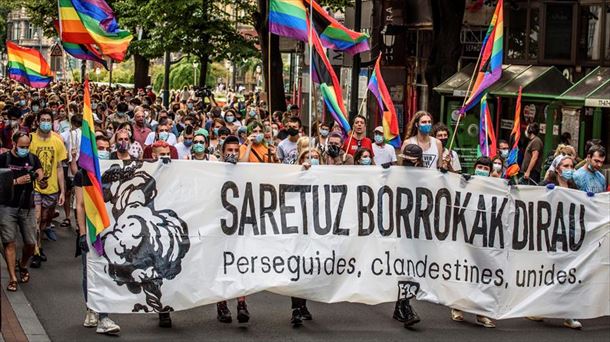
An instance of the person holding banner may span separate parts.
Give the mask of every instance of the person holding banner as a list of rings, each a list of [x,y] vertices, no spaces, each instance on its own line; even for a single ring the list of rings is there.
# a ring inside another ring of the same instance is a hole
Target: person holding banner
[[[205,129],[201,128],[195,132],[193,140],[193,144],[191,148],[191,153],[188,159],[193,160],[204,160],[217,161],[217,158],[213,154],[209,153],[209,149],[206,148],[208,140],[208,133]]]
[[[415,113],[408,126],[406,136],[402,147],[403,151],[405,147],[410,144],[414,144],[420,146],[423,152],[422,159],[423,157],[424,167],[438,169],[441,165],[440,157],[443,150],[441,142],[435,138],[430,136],[432,129],[432,115],[425,111],[419,111]]]
[[[377,165],[395,165],[397,161],[396,152],[393,146],[389,144],[386,144],[384,136],[384,130],[382,126],[379,126],[374,129],[374,143],[372,146],[372,151],[374,155],[374,163]]]
[[[359,165],[366,166],[375,165],[374,161],[373,160],[371,151],[366,148],[360,148],[355,152],[354,157],[354,163],[355,165]]]
[[[440,122],[433,126],[432,131],[432,136],[441,142],[443,148],[442,153],[441,167],[451,172],[461,173],[462,170],[458,154],[454,151],[448,149],[447,145],[449,138],[449,128],[445,125]]]
[[[324,163],[328,165],[354,165],[354,161],[353,156],[347,153],[340,148],[343,144],[343,134],[336,132],[330,134],[328,139],[327,148],[323,155]]]

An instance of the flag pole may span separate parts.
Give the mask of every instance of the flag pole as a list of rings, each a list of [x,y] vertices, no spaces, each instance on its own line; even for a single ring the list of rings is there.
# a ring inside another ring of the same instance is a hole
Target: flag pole
[[[267,1],[267,23],[268,35],[267,58],[268,70],[267,74],[267,78],[268,106],[269,114],[272,118],[273,113],[272,109],[271,84],[271,69],[272,65],[271,60],[271,31],[269,26],[270,10],[270,4],[271,0]]]
[[[308,17],[309,25],[309,86],[309,112],[308,125],[309,147],[313,146],[312,145],[312,120],[313,98],[312,96],[313,92],[313,56],[313,1],[310,1],[309,14],[309,19]]]

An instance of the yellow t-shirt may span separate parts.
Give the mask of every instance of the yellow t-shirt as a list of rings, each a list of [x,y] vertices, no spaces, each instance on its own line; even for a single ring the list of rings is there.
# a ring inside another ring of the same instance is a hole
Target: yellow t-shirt
[[[43,189],[39,188],[38,182],[35,183],[35,191],[47,195],[56,193],[60,191],[57,170],[63,160],[67,158],[67,152],[62,139],[58,134],[52,133],[49,138],[41,139],[36,132],[31,135],[30,153],[34,154],[39,158],[45,177],[48,177],[47,181],[48,185],[47,188]]]

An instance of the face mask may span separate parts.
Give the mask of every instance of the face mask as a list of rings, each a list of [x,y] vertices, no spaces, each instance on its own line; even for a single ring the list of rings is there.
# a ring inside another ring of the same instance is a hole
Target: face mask
[[[224,161],[228,163],[235,164],[237,163],[237,156],[234,154],[229,154],[225,156]]]
[[[289,136],[293,137],[297,135],[298,135],[299,131],[296,129],[292,127],[287,129],[287,132]]]
[[[431,130],[432,126],[431,124],[423,124],[419,125],[419,131],[423,134],[429,134]]]
[[[502,165],[499,164],[495,164],[494,162],[493,166],[493,170],[496,172],[500,172],[502,169]]]
[[[363,165],[370,165],[371,163],[371,158],[369,157],[365,157],[360,159],[360,164]]]
[[[508,157],[509,151],[508,149],[501,149],[500,152],[501,157],[504,159],[506,159]]]
[[[441,142],[443,147],[446,147],[448,142],[448,139],[439,139]]]
[[[117,115],[121,117],[125,116],[126,113],[122,112],[117,112]]]
[[[41,122],[39,126],[40,130],[45,133],[47,133],[51,131],[52,127],[52,123],[50,122]]]
[[[278,133],[278,130],[277,129],[273,129],[272,132],[273,136],[276,137]]]
[[[44,107],[46,106],[46,102],[42,100],[41,99],[40,104],[43,108]]]
[[[252,110],[253,111],[250,111],[249,115],[251,115],[249,116],[253,118],[256,117],[256,111]]]
[[[125,142],[120,142],[122,143],[116,143],[116,148],[118,152],[123,153],[127,152],[129,150],[130,144]]]
[[[187,108],[189,109],[193,109],[193,104],[191,103],[187,103]]]
[[[101,150],[103,151],[98,151],[98,155],[99,159],[104,160],[109,160],[110,158],[110,152],[106,150]]]
[[[379,144],[379,145],[383,144],[384,140],[384,137],[380,135],[375,135],[374,137],[375,143]]]
[[[339,156],[340,152],[340,147],[335,145],[329,145],[327,149],[328,154],[333,158]]]
[[[264,140],[264,134],[260,133],[256,135],[255,141],[258,145],[259,144]]]
[[[573,169],[567,169],[562,171],[561,176],[564,180],[568,181],[572,180],[574,171]]]
[[[55,117],[57,115],[57,111],[52,111],[53,116]]]
[[[185,139],[183,142],[185,146],[189,147],[193,144],[193,140],[191,139]]]
[[[213,131],[215,136],[218,136],[219,130],[219,128],[214,128]]]
[[[413,161],[408,159],[404,159],[403,164],[403,166],[406,166],[413,167],[417,166],[416,162]]]
[[[39,111],[39,106],[35,105],[36,106],[32,106],[32,110],[35,114],[36,113]]]
[[[320,135],[323,137],[327,137],[329,134],[329,130],[325,129],[321,129],[320,131]]]
[[[225,121],[229,123],[232,123],[233,122],[235,118],[231,116],[227,116],[226,118],[225,116]]]
[[[490,173],[490,172],[486,170],[476,169],[475,170],[474,175],[477,176],[488,177]]]
[[[204,153],[205,149],[205,145],[203,144],[197,144],[193,145],[192,149],[194,153]]]
[[[165,141],[167,141],[169,137],[169,133],[167,132],[160,132],[159,135],[159,139]]]
[[[320,163],[319,159],[315,158],[311,158],[313,159],[310,159],[310,164],[313,165],[320,165]]]
[[[27,148],[23,148],[17,147],[16,149],[16,153],[19,157],[23,158],[27,156],[29,152],[29,149]]]
[[[218,145],[221,146],[224,142],[225,139],[219,139],[218,141]]]
[[[25,106],[26,102],[25,100],[20,100],[19,103],[20,106]]]
[[[91,102],[91,108],[92,110],[96,110],[97,108],[97,103],[93,102],[92,104]]]

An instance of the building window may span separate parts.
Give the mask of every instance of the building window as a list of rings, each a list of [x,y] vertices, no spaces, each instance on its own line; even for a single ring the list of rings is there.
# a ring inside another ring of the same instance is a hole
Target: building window
[[[610,3],[606,3],[605,8],[606,6],[606,10],[604,11],[605,21],[605,25],[604,23],[605,29],[605,40],[604,38],[605,44],[605,57],[606,61],[610,61]]]
[[[528,54],[530,59],[537,60],[538,56],[538,52],[539,48],[538,47],[540,27],[540,10],[537,8],[530,8],[529,24],[528,43]]]
[[[601,5],[582,6],[580,13],[580,25],[581,25],[579,41],[579,49],[581,52],[581,57],[587,61],[596,61],[600,59],[602,51],[601,38],[603,33],[602,19],[603,21],[602,12],[602,6]]]
[[[12,23],[8,23],[7,26],[7,40],[13,40],[13,25]]]
[[[522,5],[517,5],[516,7],[510,8],[509,16],[510,16],[508,31],[508,40],[507,59],[520,60],[525,59],[526,53],[526,42],[527,20],[527,11],[528,13],[527,3]]]
[[[558,61],[570,61],[572,58],[572,38],[575,8],[573,4],[569,3],[550,3],[546,4],[545,29],[544,59]]]
[[[540,30],[541,24],[541,16],[540,3],[529,1],[523,1],[521,2],[511,2],[509,6],[505,6],[505,10],[507,15],[507,28],[506,59],[512,62],[535,64],[539,57],[541,34]]]

